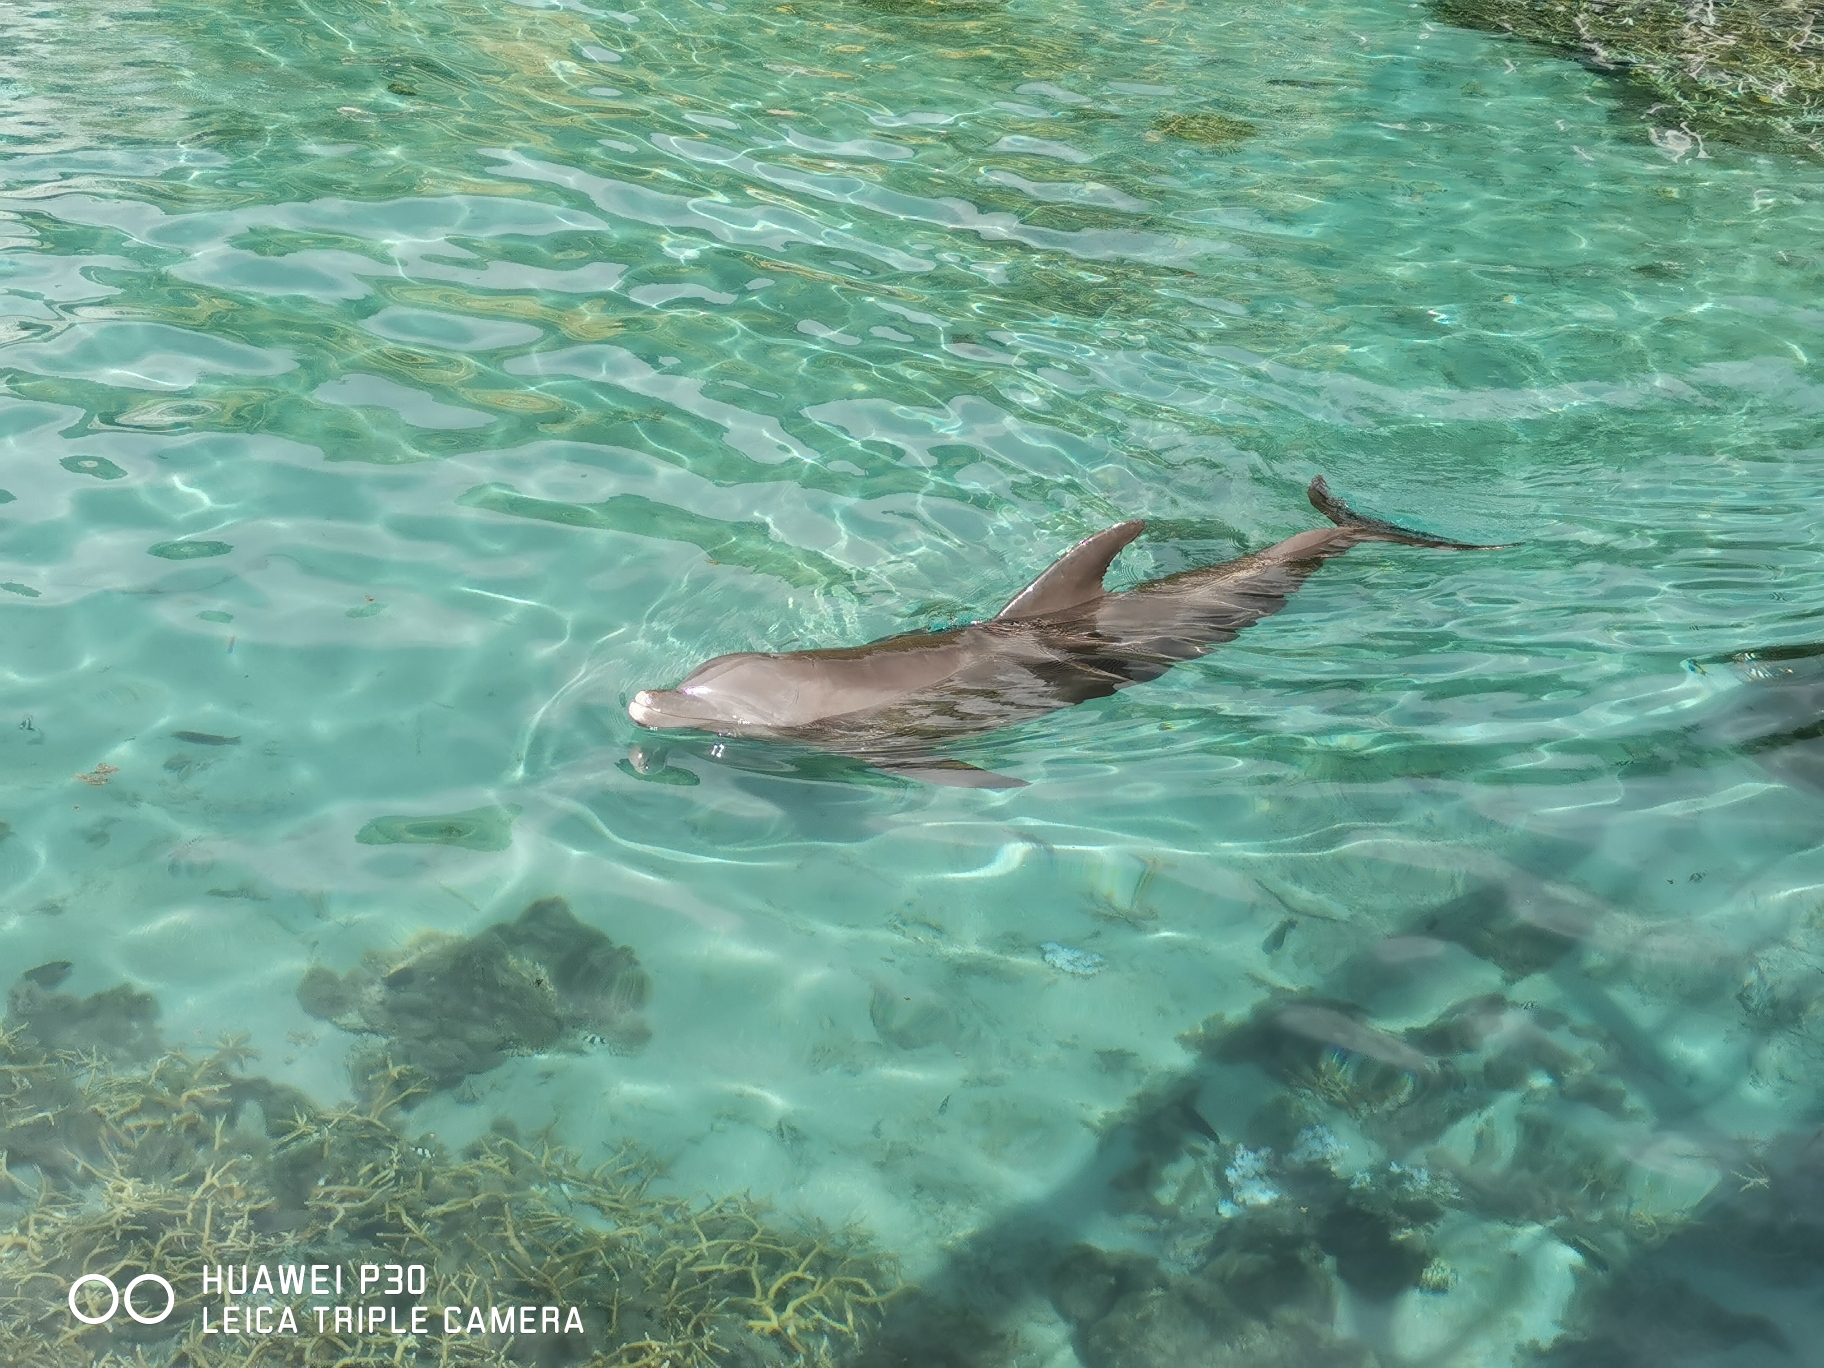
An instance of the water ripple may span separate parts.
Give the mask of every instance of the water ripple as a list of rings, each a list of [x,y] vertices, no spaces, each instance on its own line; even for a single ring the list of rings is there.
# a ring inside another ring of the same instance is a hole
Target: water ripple
[[[246,1014],[285,1056],[282,977],[562,888],[596,892],[675,1005],[626,1086],[663,1099],[769,1070],[779,1095],[823,1096],[832,1187],[850,1182],[921,1258],[1021,1187],[1063,1181],[1099,1117],[1183,1062],[1174,1040],[1219,1011],[1240,1022],[1273,994],[1330,993],[1385,939],[1459,936],[1414,1001],[1504,993],[1611,1042],[1632,1098],[1666,1098],[1627,1041],[1663,1033],[1711,1091],[1687,1112],[1758,1138],[1798,1123],[1816,1094],[1804,1019],[1761,1042],[1755,1080],[1718,1041],[1812,968],[1819,804],[1814,693],[1716,662],[1817,641],[1824,511],[1817,472],[1824,182],[1816,167],[1737,145],[1670,162],[1624,118],[1601,74],[1383,6],[837,3],[637,5],[623,14],[569,1],[106,6],[59,0],[0,13],[0,808],[0,936],[21,964],[76,939],[106,972],[167,974],[173,1035]],[[1477,556],[1366,546],[1323,569],[1280,616],[1152,683],[970,744],[958,757],[1032,782],[999,794],[910,786],[834,756],[636,734],[625,701],[720,652],[845,645],[989,615],[1081,536],[1131,516],[1152,525],[1114,570],[1119,585],[1224,558],[1315,525],[1303,488],[1315,472],[1376,516],[1516,548]],[[948,1093],[867,1033],[883,957],[943,990],[970,1070],[1020,1093],[1010,1133],[1057,1138],[1017,1165],[996,1122],[957,1132],[954,1185],[916,1214],[903,1154],[844,1126],[915,1098],[914,1151]],[[378,817],[517,810],[505,851],[354,841]],[[215,889],[243,890],[264,977],[234,974]],[[684,1148],[683,1182],[747,1173],[679,1120],[652,1127]],[[1628,1172],[1690,1175],[1644,1121],[1615,1145]],[[804,963],[818,964],[815,1046],[753,1005],[796,1002]],[[1055,942],[1106,959],[1093,981],[1054,983],[1036,947]],[[1468,899],[1508,908],[1500,943],[1455,928]],[[703,1007],[704,936],[744,986]],[[750,1010],[751,1058],[712,1035],[719,1012]],[[242,735],[232,754],[183,751],[172,733]],[[1576,951],[1550,974],[1525,960],[1542,943]]]

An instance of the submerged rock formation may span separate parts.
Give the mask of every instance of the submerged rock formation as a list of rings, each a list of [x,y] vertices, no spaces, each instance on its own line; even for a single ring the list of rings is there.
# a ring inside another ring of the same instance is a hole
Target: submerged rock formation
[[[591,1043],[626,1053],[640,1048],[651,1034],[640,1012],[648,1000],[651,983],[632,952],[576,919],[561,896],[532,902],[515,921],[493,924],[470,938],[428,935],[397,955],[370,953],[363,964],[342,975],[320,966],[309,970],[298,987],[298,999],[305,1010],[344,1029],[379,1038],[373,1050],[358,1051],[353,1065],[359,1089],[393,1088],[418,1094],[455,1085],[467,1076],[494,1068],[508,1057]]]
[[[1656,102],[1648,112],[1657,125],[1655,142],[1677,155],[1696,148],[1699,135],[1720,134],[1799,147],[1824,156],[1824,29],[1810,0],[1531,0],[1434,0],[1434,8],[1445,22],[1515,35],[1577,54],[1591,66],[1620,73]]]

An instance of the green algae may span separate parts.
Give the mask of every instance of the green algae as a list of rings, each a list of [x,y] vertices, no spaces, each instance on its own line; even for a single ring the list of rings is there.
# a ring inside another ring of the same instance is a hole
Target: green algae
[[[104,480],[113,480],[124,478],[127,472],[115,463],[103,457],[87,456],[72,456],[61,459],[59,463],[62,468],[72,473],[85,475]]]
[[[1233,146],[1256,135],[1258,128],[1249,121],[1211,112],[1204,111],[1163,115],[1153,123],[1153,130],[1164,135],[1213,147]]]
[[[1824,153],[1824,30],[1815,5],[1801,0],[1714,0],[1710,3],[1685,3],[1681,0],[1432,0],[1441,19],[1460,26],[1507,33],[1577,55],[1596,68],[1617,73],[1654,102],[1643,116],[1655,126],[1655,141],[1680,155],[1691,147],[1693,134],[1719,135]]]
[[[389,816],[378,817],[365,824],[356,835],[357,842],[367,845],[407,844],[433,844],[453,846],[479,851],[502,851],[511,845],[511,823],[521,810],[515,806],[489,806],[452,814],[417,817]]]

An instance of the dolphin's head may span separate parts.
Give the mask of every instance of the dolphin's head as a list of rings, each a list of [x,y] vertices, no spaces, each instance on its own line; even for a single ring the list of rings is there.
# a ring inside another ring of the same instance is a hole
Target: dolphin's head
[[[790,657],[755,653],[738,653],[717,657],[694,670],[673,690],[640,690],[629,703],[628,712],[633,721],[642,727],[695,729],[729,735],[740,735],[790,725],[800,720],[792,714],[801,700],[797,664]]]

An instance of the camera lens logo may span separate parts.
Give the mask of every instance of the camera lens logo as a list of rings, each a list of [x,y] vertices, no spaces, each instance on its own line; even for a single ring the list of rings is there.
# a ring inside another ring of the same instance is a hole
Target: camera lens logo
[[[129,1317],[140,1324],[149,1325],[159,1324],[170,1315],[175,1305],[175,1290],[167,1280],[157,1274],[145,1273],[132,1279],[122,1292],[106,1274],[90,1273],[78,1278],[71,1284],[67,1299],[70,1311],[76,1319],[90,1325],[102,1324],[111,1320],[123,1305]],[[134,1303],[134,1292],[144,1283],[152,1283],[163,1290],[166,1300],[165,1307],[155,1315],[142,1314]],[[106,1311],[98,1315],[87,1314],[78,1304],[78,1292],[91,1282],[106,1287],[110,1299]]]

